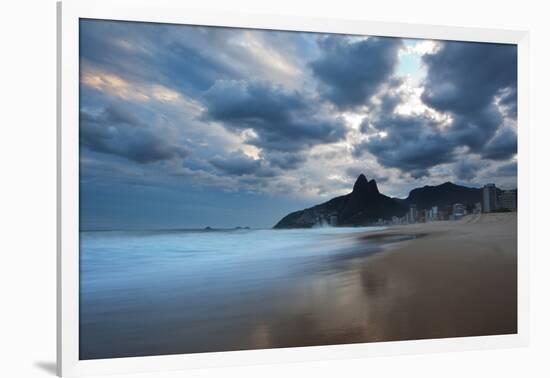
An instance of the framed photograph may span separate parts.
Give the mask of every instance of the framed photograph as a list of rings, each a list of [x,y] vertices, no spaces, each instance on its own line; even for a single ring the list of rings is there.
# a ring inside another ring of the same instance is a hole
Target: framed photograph
[[[115,1],[106,3],[87,1],[58,3],[58,375],[67,376],[148,371],[519,346],[527,344],[528,116],[528,37],[527,32],[210,12],[179,8],[176,1]]]

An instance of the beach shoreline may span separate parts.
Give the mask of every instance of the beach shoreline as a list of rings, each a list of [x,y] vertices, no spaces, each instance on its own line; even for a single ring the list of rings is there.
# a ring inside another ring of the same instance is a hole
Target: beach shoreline
[[[364,236],[365,239],[409,237],[408,240],[391,244],[386,252],[370,256],[364,263],[365,276],[371,276],[366,284],[367,297],[370,303],[368,316],[371,327],[377,329],[377,340],[398,340],[507,334],[517,333],[517,213],[494,213],[468,216],[459,221],[436,222],[394,227]]]
[[[102,280],[90,280],[89,272],[85,270],[82,295],[85,311],[81,313],[81,359],[87,359],[276,348],[507,334],[517,333],[517,218],[515,213],[471,215],[459,221],[445,221],[341,233],[337,230],[319,230],[311,235],[292,231],[286,234],[288,243],[269,253],[258,253],[263,247],[281,240],[281,234],[267,231],[252,231],[248,234],[225,234],[225,245],[239,242],[249,234],[249,251],[235,259],[236,251],[226,254],[171,251],[189,238],[205,238],[197,234],[118,236],[88,236],[86,259],[100,258],[113,272],[106,281],[105,269],[100,269]],[[132,253],[129,260],[119,251],[120,259],[112,259],[112,245],[142,245],[142,254]],[[297,244],[295,238],[307,236]],[[96,265],[87,263],[88,270]],[[263,233],[260,239],[252,235]]]
[[[344,269],[328,275],[295,290],[296,298],[275,319],[257,327],[257,337],[253,338],[254,348],[271,348],[444,338],[512,334],[517,333],[517,213],[471,215],[459,221],[446,221],[391,227],[385,230],[366,233],[359,237],[362,243],[376,243],[382,246],[379,252],[351,261]]]

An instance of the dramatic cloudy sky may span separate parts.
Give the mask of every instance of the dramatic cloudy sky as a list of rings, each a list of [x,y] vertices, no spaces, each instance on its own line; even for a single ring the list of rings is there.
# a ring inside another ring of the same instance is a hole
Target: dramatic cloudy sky
[[[81,225],[83,229],[230,226],[270,227],[287,213],[348,192],[360,172],[378,181],[380,190],[389,196],[405,197],[413,187],[450,182],[476,187],[491,181],[504,188],[516,187],[517,113],[517,47],[508,45],[401,39],[121,22],[82,20],[80,28],[80,85]]]

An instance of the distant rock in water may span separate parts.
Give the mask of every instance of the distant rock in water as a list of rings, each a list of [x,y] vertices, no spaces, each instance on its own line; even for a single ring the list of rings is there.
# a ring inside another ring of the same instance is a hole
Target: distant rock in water
[[[334,198],[324,203],[302,210],[291,213],[281,219],[273,228],[309,228],[319,225],[356,226],[368,225],[376,222],[380,219],[391,220],[394,216],[400,218],[404,216],[411,205],[415,205],[417,210],[426,210],[436,205],[442,209],[460,203],[470,209],[477,203],[482,202],[482,189],[462,186],[448,182],[435,186],[426,186],[411,190],[407,198],[403,199],[397,198],[391,198],[380,193],[375,180],[369,180],[361,173],[354,184],[352,192],[346,195]],[[497,187],[497,195],[503,192]]]
[[[323,224],[343,226],[353,226],[366,225],[375,222],[379,219],[389,219],[393,216],[402,217],[407,211],[407,205],[380,193],[375,180],[368,180],[364,174],[358,176],[352,192],[346,195],[334,198],[322,204],[306,209],[288,214],[277,223],[273,228],[310,228],[314,226]]]

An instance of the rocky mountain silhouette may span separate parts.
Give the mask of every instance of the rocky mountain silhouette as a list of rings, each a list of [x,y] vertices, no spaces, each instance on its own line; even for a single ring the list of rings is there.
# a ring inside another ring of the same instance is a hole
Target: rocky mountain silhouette
[[[467,208],[473,207],[477,203],[482,201],[482,188],[474,188],[457,185],[450,182],[446,182],[436,186],[426,186],[411,190],[407,198],[398,201],[407,205],[415,204],[418,209],[427,209],[433,206],[437,206],[443,208],[447,206],[451,206],[456,203],[460,203],[466,205]],[[499,188],[497,192],[501,192]]]
[[[354,184],[352,192],[346,195],[340,196],[315,206],[288,214],[277,223],[273,228],[308,228],[322,224],[329,224],[341,226],[355,226],[368,225],[376,222],[380,219],[389,220],[393,217],[403,217],[411,205],[415,205],[418,210],[428,209],[435,205],[442,209],[457,203],[462,203],[469,209],[482,201],[482,189],[462,186],[448,182],[435,186],[426,186],[411,190],[407,198],[403,199],[389,197],[379,192],[376,181],[367,179],[364,174],[360,174]],[[499,194],[503,191],[497,188],[497,193]]]
[[[333,223],[332,220],[336,218],[336,223],[340,226],[349,226],[364,225],[375,222],[379,219],[388,219],[394,216],[402,216],[409,210],[407,205],[380,193],[375,180],[367,180],[366,176],[362,174],[358,176],[354,186],[352,192],[346,195],[334,198],[324,203],[302,210],[291,213],[280,220],[273,228],[310,228],[317,224],[328,223]]]

